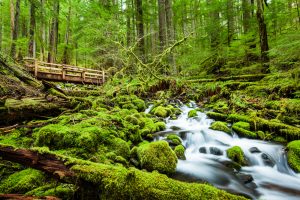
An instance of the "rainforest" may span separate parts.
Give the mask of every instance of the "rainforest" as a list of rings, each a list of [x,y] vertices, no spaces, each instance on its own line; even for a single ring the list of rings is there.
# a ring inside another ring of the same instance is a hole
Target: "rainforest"
[[[250,199],[279,200],[284,199],[295,200],[300,198],[300,0],[0,0],[0,199],[34,200],[39,199],[53,200],[136,199],[162,200],[173,199],[200,199],[239,200]]]

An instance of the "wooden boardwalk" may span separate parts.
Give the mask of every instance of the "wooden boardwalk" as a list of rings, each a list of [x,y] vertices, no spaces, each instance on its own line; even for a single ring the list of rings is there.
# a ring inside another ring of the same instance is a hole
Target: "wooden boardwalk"
[[[24,58],[25,64],[26,69],[31,73],[38,79],[45,80],[63,82],[77,83],[86,84],[95,84],[99,85],[104,83],[107,77],[107,75],[104,71],[85,68],[74,66],[62,64],[49,63],[36,60],[32,58]]]

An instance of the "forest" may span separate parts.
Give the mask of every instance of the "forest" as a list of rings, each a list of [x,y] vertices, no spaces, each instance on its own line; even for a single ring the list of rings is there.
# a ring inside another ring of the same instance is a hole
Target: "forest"
[[[294,200],[300,199],[300,0],[0,0],[0,199],[32,200],[37,199],[55,200],[124,199],[208,199],[233,200],[252,199],[279,200],[283,199]]]

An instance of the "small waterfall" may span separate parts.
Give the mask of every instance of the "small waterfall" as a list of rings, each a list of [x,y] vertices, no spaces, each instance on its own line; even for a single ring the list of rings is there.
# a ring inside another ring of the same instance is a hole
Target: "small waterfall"
[[[176,120],[166,119],[167,130],[160,134],[156,139],[164,139],[163,134],[172,132],[180,136],[186,149],[185,154],[187,160],[179,160],[177,166],[177,172],[174,177],[181,180],[196,182],[207,182],[214,185],[219,188],[238,194],[243,194],[253,199],[268,199],[272,200],[281,199],[300,199],[300,175],[295,173],[288,166],[283,146],[275,143],[251,139],[239,138],[234,132],[232,136],[226,133],[209,129],[210,124],[215,120],[208,119],[205,113],[199,112],[197,117],[193,118],[188,118],[188,111],[195,109],[195,105],[191,103],[191,106],[181,106],[182,114]],[[226,157],[226,150],[233,146],[238,146],[242,148],[249,164],[238,171],[227,166],[231,161]],[[252,153],[250,150],[252,147]]]

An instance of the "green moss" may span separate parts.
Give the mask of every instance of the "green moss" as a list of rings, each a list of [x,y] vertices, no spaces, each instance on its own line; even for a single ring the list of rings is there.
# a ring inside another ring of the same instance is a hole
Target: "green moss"
[[[98,186],[100,190],[105,192],[101,193],[101,197],[105,199],[140,199],[149,200],[158,199],[162,200],[173,199],[204,199],[227,200],[243,200],[247,199],[244,197],[233,195],[209,185],[203,184],[181,182],[167,177],[168,176],[154,172],[150,173],[131,168],[127,169],[123,167],[112,166],[82,162],[74,165],[71,169],[79,175],[79,177]]]
[[[155,123],[156,129],[156,131],[161,131],[165,129],[166,128],[166,124],[163,122],[157,122]]]
[[[179,145],[175,147],[174,151],[178,159],[186,160],[184,159],[186,159],[185,156],[184,152],[185,154],[185,149],[183,145]]]
[[[287,147],[288,151],[287,155],[288,161],[288,163],[293,170],[298,173],[300,172],[300,140],[295,140],[297,141],[293,141],[289,143],[288,143]]]
[[[210,127],[210,129],[221,131],[228,133],[232,133],[231,132],[230,128],[227,127],[227,123],[226,122],[216,121],[215,123],[214,121]]]
[[[207,114],[206,112],[207,116],[211,118],[216,120],[225,121],[227,119],[227,115],[225,114],[223,114],[215,112],[207,112]]]
[[[165,118],[169,116],[170,114],[169,110],[162,106],[159,106],[155,108],[152,112],[153,114],[159,117]]]
[[[0,193],[25,193],[28,191],[32,190],[37,187],[43,185],[43,181],[45,181],[45,177],[43,173],[37,170],[32,169],[28,168],[19,172],[17,172],[11,175],[7,178],[1,181],[0,184]]]
[[[250,124],[249,123],[240,121],[241,122],[237,122],[233,124],[236,126],[242,128],[246,130],[249,130],[250,132]]]
[[[282,143],[287,143],[287,140],[284,138],[280,136],[276,136],[278,137],[274,137],[272,140],[275,142]]]
[[[227,154],[228,158],[229,158],[233,161],[241,165],[246,165],[246,162],[243,150],[238,146],[235,146],[230,148],[226,150]]]
[[[108,141],[108,149],[110,152],[114,152],[117,156],[122,156],[124,158],[129,158],[130,154],[130,148],[129,144],[125,141],[119,138],[113,138]]]
[[[239,135],[243,137],[252,138],[257,138],[257,134],[251,131],[249,131],[240,127],[235,125],[236,124],[233,124],[232,129]]]
[[[188,113],[188,117],[190,118],[198,116],[197,115],[197,110],[190,110]]]
[[[233,122],[237,122],[241,121],[244,122],[248,122],[250,123],[252,121],[250,117],[248,116],[236,114],[231,114],[228,116],[228,120]]]
[[[172,142],[170,143],[177,145],[181,145],[181,140],[179,136],[175,134],[168,134],[166,139],[170,141]]]
[[[168,173],[166,174],[174,173],[176,168],[177,160],[176,154],[174,152],[169,146],[167,142],[163,141],[156,141],[158,142],[154,142],[147,144],[142,145],[138,147],[137,152],[138,157],[141,164],[141,167],[150,171],[156,170],[162,173]]]
[[[74,185],[70,184],[66,184],[60,183],[57,185],[57,183],[49,183],[51,184],[44,185],[26,193],[26,195],[41,197],[50,196],[54,196],[59,198],[68,200],[69,199],[73,199],[73,196],[76,190],[76,188]]]

